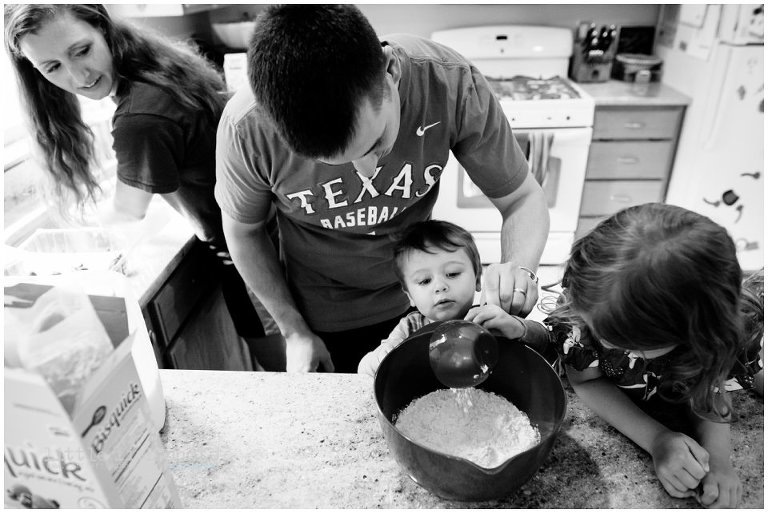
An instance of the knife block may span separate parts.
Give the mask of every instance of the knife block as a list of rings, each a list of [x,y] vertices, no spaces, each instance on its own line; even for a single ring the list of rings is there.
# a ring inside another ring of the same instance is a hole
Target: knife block
[[[576,52],[573,57],[571,71],[569,75],[574,81],[583,83],[590,82],[604,82],[610,79],[612,70],[613,56],[609,57],[607,61],[603,58],[591,61],[583,56],[582,52]]]
[[[574,44],[574,50],[569,75],[570,78],[577,82],[603,82],[608,81],[611,77],[612,68],[618,45],[618,38],[613,39],[608,47],[603,49],[590,48],[586,39],[582,38],[577,38]]]

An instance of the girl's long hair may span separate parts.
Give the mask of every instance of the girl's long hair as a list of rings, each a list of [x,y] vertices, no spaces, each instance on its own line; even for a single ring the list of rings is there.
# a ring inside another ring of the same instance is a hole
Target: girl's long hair
[[[599,224],[592,232],[575,242],[564,275],[565,302],[552,314],[561,320],[581,324],[580,313],[588,313],[595,338],[600,337],[619,347],[629,350],[650,350],[675,344],[685,348],[677,362],[666,370],[658,394],[666,400],[688,403],[697,415],[718,420],[728,418],[731,409],[722,398],[723,384],[736,360],[742,331],[740,313],[741,270],[736,255],[735,245],[725,229],[704,216],[676,206],[653,203],[627,208]]]
[[[116,78],[120,84],[119,94],[134,81],[149,83],[164,90],[183,106],[193,111],[202,111],[214,125],[225,100],[223,80],[214,67],[193,48],[183,42],[172,42],[159,35],[130,26],[112,19],[102,4],[19,4],[5,6],[5,46],[17,75],[21,99],[37,144],[53,179],[54,192],[62,207],[66,197],[72,193],[78,208],[94,198],[100,189],[91,167],[94,163],[93,132],[82,119],[79,101],[76,96],[52,84],[40,74],[24,56],[19,48],[19,42],[26,34],[34,33],[60,13],[67,12],[101,31],[111,51]]]

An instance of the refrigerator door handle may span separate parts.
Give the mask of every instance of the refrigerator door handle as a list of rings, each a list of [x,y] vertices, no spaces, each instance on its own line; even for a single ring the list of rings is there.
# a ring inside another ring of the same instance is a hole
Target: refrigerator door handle
[[[707,111],[711,114],[704,119],[702,125],[702,129],[706,131],[702,138],[703,148],[707,149],[711,149],[715,143],[718,124],[723,116],[723,109],[727,102],[724,99],[724,94],[725,85],[729,77],[729,57],[732,53],[729,45],[720,42],[718,50],[715,55],[715,64],[714,69],[723,68],[722,72],[716,74],[719,78],[714,94],[710,94],[706,101],[716,101],[716,105]]]

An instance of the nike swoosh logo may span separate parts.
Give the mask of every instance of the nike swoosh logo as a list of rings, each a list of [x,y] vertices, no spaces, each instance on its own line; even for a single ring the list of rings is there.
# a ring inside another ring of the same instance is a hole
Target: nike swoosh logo
[[[424,127],[418,127],[416,131],[416,135],[419,137],[422,137],[426,131],[427,130],[435,126],[441,122],[439,120],[438,122],[428,125]]]

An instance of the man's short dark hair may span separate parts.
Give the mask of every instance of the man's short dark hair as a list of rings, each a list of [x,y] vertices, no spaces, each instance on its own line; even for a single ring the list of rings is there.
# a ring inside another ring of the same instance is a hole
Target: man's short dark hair
[[[384,89],[385,58],[377,35],[363,14],[353,5],[305,5],[270,6],[259,17],[248,48],[248,78],[256,99],[271,118],[284,138],[294,151],[309,157],[329,157],[338,155],[346,149],[354,134],[357,109],[363,99],[368,96],[375,106],[380,106]]]

